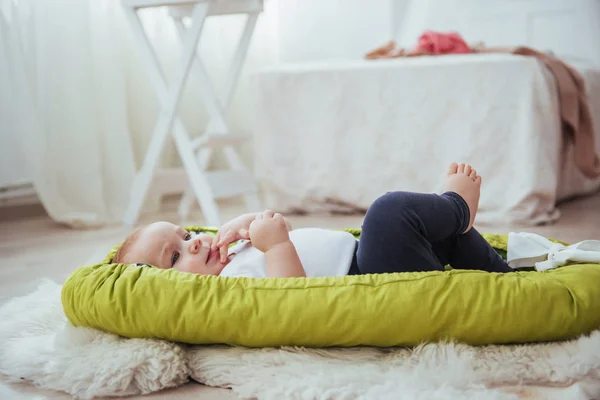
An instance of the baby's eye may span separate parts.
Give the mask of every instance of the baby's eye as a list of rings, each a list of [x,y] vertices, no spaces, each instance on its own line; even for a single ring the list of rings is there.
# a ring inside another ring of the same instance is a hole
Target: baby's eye
[[[180,255],[179,252],[174,252],[172,256],[172,266],[174,266],[177,261],[178,260]]]
[[[191,235],[192,234],[188,233],[184,236],[184,239],[185,241],[189,241],[191,239]]]

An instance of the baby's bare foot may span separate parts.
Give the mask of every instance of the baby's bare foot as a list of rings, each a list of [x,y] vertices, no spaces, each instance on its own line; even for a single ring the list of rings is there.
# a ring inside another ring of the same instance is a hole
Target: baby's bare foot
[[[457,193],[464,199],[468,206],[470,213],[470,218],[468,227],[463,233],[467,232],[472,228],[478,208],[478,204],[480,196],[481,181],[481,177],[477,175],[476,170],[469,165],[453,163],[449,166],[447,179],[443,189],[446,191],[451,191]]]

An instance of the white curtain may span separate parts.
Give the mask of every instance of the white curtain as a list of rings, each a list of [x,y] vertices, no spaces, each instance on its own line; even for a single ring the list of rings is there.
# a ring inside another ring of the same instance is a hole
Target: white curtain
[[[8,81],[10,95],[2,99],[1,107],[7,111],[11,119],[10,130],[2,133],[21,136],[27,158],[24,162],[29,170],[39,197],[51,217],[57,221],[74,226],[92,226],[115,220],[125,204],[134,169],[124,93],[126,81],[123,65],[117,61],[125,57],[124,47],[119,45],[122,30],[111,6],[106,2],[52,1],[5,1],[2,5],[3,80]]]
[[[120,0],[0,0],[0,107],[2,111],[1,134],[21,136],[27,158],[17,168],[28,168],[40,199],[52,219],[73,227],[91,227],[120,221],[129,198],[129,192],[137,166],[141,163],[159,108],[132,39],[131,32],[123,17]],[[199,48],[208,71],[212,73],[217,90],[224,84],[222,71],[233,52],[244,22],[244,16],[225,16],[208,19]],[[174,27],[162,8],[142,13],[142,18],[167,77],[178,61],[180,44]],[[272,61],[270,49],[274,49],[269,20],[271,12],[267,7],[259,22],[247,61],[245,73]],[[206,116],[192,76],[180,112],[191,133],[200,133],[206,122]],[[242,81],[242,86],[236,95],[230,116],[235,125],[248,120],[247,111],[238,104],[248,102],[247,82]],[[165,152],[165,164],[176,163],[172,149]]]

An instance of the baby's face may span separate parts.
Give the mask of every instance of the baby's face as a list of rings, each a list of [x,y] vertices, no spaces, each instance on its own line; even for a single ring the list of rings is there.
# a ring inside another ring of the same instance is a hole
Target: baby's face
[[[179,226],[166,222],[156,222],[144,228],[128,253],[127,258],[136,263],[149,264],[162,269],[174,268],[180,271],[205,275],[219,275],[224,267],[219,260],[219,251],[211,252],[211,248],[213,237],[206,234],[191,234]]]

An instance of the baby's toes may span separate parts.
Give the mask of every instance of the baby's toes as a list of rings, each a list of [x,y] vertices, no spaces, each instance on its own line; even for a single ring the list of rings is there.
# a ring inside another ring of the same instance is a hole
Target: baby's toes
[[[458,164],[455,162],[451,162],[453,163],[449,164],[448,171],[448,175],[452,175],[457,173],[458,168]]]

